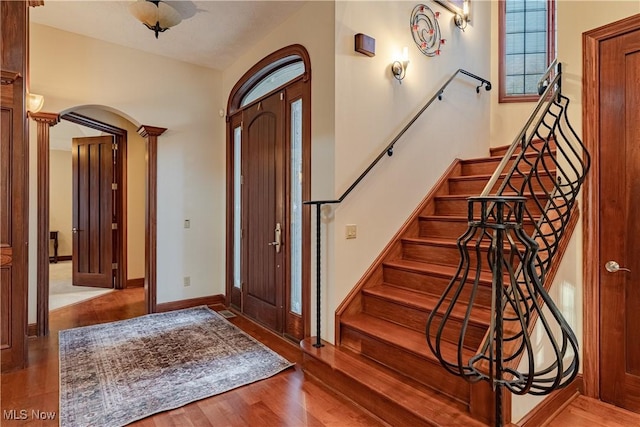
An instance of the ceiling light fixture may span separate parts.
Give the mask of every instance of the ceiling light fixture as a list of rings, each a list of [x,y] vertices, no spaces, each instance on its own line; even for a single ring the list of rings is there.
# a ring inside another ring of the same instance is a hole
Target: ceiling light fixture
[[[156,0],[138,0],[129,7],[131,14],[144,24],[144,25],[155,33],[157,39],[159,32],[163,32],[181,22],[182,18],[180,14],[171,6],[164,1]]]

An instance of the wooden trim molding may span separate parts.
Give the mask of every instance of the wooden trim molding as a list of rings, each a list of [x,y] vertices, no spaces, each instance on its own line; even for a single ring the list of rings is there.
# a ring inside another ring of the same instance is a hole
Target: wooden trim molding
[[[142,137],[147,139],[146,156],[146,186],[145,209],[146,213],[145,224],[145,304],[147,309],[147,313],[153,313],[157,311],[157,211],[157,139],[168,129],[145,125],[141,125],[137,131]]]
[[[508,103],[537,102],[540,96],[536,94],[526,95],[507,95],[506,92],[506,30],[506,0],[499,0],[498,5],[499,49],[499,73],[498,96],[499,103]],[[555,33],[556,27],[556,14],[557,10],[555,4],[556,0],[547,0],[547,29],[552,29],[552,31],[547,31],[547,42],[546,46],[547,52],[546,64],[545,68],[555,59],[556,55]]]
[[[18,72],[5,70],[1,70],[0,73],[0,84],[5,85],[9,85],[13,84],[15,80],[16,80],[20,77],[20,73]]]
[[[27,325],[27,336],[30,337],[37,337],[38,335],[38,324],[36,323],[32,323]]]
[[[274,71],[293,62],[298,61],[298,58],[292,61],[292,57],[298,56],[304,62],[305,70],[303,80],[308,81],[311,76],[311,70],[310,57],[305,47],[299,44],[295,44],[283,48],[270,54],[258,62],[241,77],[231,90],[227,108],[227,116],[228,118],[240,110],[240,105],[243,98],[254,85],[269,74]]]
[[[37,184],[37,273],[37,336],[47,336],[49,332],[49,229],[49,214],[50,192],[49,178],[50,172],[49,160],[50,136],[50,128],[60,122],[60,115],[55,113],[38,112],[29,114],[30,118],[37,123],[37,167],[38,171]]]
[[[209,306],[216,305],[225,305],[225,296],[221,294],[216,295],[208,296],[163,303],[157,304],[156,308],[156,312],[164,312],[183,309],[195,307],[203,305]]]
[[[591,154],[591,171],[586,177],[584,188],[583,253],[583,281],[584,285],[583,320],[583,361],[584,393],[587,397],[600,398],[600,296],[599,267],[601,263],[599,248],[599,218],[600,202],[599,185],[601,172],[599,158],[600,120],[600,43],[610,38],[624,34],[640,27],[640,13],[633,16],[593,30],[583,33],[583,140],[586,148]]]
[[[143,276],[142,278],[138,278],[130,279],[127,280],[125,288],[129,289],[130,288],[137,288],[144,287],[145,278]]]
[[[552,419],[582,393],[583,389],[583,377],[579,374],[574,381],[564,388],[555,391],[548,396],[539,404],[519,421],[517,425],[521,427],[536,427],[544,425],[546,421]]]
[[[120,266],[116,280],[116,289],[126,288],[127,267],[126,192],[126,156],[127,134],[126,130],[72,111],[61,115],[50,113],[33,113],[29,116],[38,123],[38,225],[37,238],[38,244],[37,303],[39,336],[48,335],[48,288],[49,258],[48,253],[49,225],[48,220],[50,211],[49,196],[49,129],[41,142],[40,127],[48,124],[49,128],[54,125],[61,119],[114,135],[115,141],[119,146],[116,175],[119,186],[117,219],[120,224],[116,244],[117,259]],[[57,257],[59,261],[73,260],[71,255]]]

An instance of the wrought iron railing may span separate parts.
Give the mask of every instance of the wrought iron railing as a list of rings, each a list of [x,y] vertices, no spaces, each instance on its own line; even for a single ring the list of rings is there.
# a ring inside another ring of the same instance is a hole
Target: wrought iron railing
[[[590,165],[590,156],[569,122],[567,114],[569,99],[562,94],[562,65],[555,60],[543,77],[539,86],[540,99],[529,119],[508,150],[480,196],[469,200],[469,229],[458,240],[461,260],[457,271],[429,317],[426,330],[427,342],[443,366],[450,372],[471,382],[488,381],[495,390],[495,419],[498,426],[502,426],[502,388],[517,394],[544,395],[571,382],[578,373],[578,346],[576,337],[545,288],[545,279],[553,263],[559,262],[556,257],[570,224],[578,194]],[[473,312],[482,309],[476,301],[481,285],[481,271],[490,271],[492,276],[490,324],[482,345],[469,356],[467,331]],[[529,337],[539,318],[545,343],[552,349],[552,360],[542,364],[535,357],[537,344]],[[444,328],[456,333],[458,350],[455,358],[447,359],[441,350]],[[465,306],[466,316],[461,320],[452,318],[453,308],[459,304]],[[526,368],[519,370],[518,364],[524,356],[527,361]],[[542,310],[544,305],[550,314],[545,315]]]
[[[459,74],[463,74],[476,80],[481,83],[476,87],[476,93],[480,93],[480,89],[484,87],[486,91],[490,91],[492,87],[489,81],[472,73],[463,69],[458,69],[435,93],[381,152],[350,186],[344,192],[339,198],[331,200],[315,200],[303,202],[305,205],[316,205],[316,340],[315,347],[322,347],[321,338],[321,251],[322,247],[321,230],[321,210],[324,205],[333,204],[340,204],[381,160],[385,155],[392,156],[394,147],[405,133],[428,108],[437,99],[441,101],[445,90],[449,85]]]

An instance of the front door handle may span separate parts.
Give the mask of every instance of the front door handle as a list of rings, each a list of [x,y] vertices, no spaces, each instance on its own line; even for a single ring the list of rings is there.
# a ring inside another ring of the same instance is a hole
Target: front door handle
[[[612,261],[608,261],[605,265],[605,268],[608,272],[613,273],[620,271],[625,271],[629,272],[631,271],[627,268],[621,267],[620,266],[616,261],[610,260]]]
[[[74,228],[73,226],[72,231],[74,234],[78,232],[78,230],[75,226]]]
[[[275,229],[275,240],[272,242],[268,243],[268,245],[275,246],[276,252],[277,253],[279,253],[281,249],[281,224],[277,222]]]

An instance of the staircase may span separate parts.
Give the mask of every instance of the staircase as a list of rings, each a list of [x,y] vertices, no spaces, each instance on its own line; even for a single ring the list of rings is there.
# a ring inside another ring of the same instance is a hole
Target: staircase
[[[562,94],[562,65],[555,59],[538,84],[540,99],[512,145],[493,149],[486,158],[455,160],[337,309],[336,316],[335,346],[321,343],[320,257],[316,262],[316,337],[302,341],[304,374],[314,376],[393,426],[473,426],[510,424],[510,393],[544,395],[569,384],[578,372],[577,339],[546,291],[553,281],[578,218],[577,197],[590,165],[590,156],[567,118],[569,99]],[[492,195],[503,198],[497,212],[483,204],[483,225],[490,214],[509,223],[510,230],[521,226],[530,239],[521,236],[507,241],[494,234],[460,236],[479,230],[477,224],[469,225],[468,197],[481,196],[484,201]],[[305,201],[316,208],[316,232],[317,254],[321,253],[321,206],[341,203],[383,157],[390,154],[402,135],[460,72],[481,82],[476,91],[491,89],[491,83],[460,68],[338,199]],[[560,344],[545,319],[539,332],[550,339],[557,359],[541,367],[535,360],[522,372],[518,365],[525,352],[530,358],[536,351],[529,337],[545,304],[562,331]],[[525,196],[524,210],[504,212],[505,196]],[[498,288],[492,302],[492,283],[504,283],[505,293]],[[495,242],[503,242],[506,257],[495,252]],[[428,331],[439,336],[427,336],[427,323],[440,325]],[[463,254],[458,249],[458,241],[466,246]],[[492,256],[488,256],[490,242],[494,245]],[[495,394],[489,384],[498,385]],[[526,265],[514,265],[525,259]],[[512,380],[514,370],[520,373]]]
[[[336,346],[314,348],[310,340],[303,342],[305,372],[320,379],[392,425],[477,426],[490,422],[493,410],[491,391],[486,384],[471,384],[445,371],[428,347],[424,337],[427,319],[455,272],[461,257],[455,242],[467,229],[467,198],[480,193],[501,161],[507,147],[491,149],[490,157],[455,161],[427,196],[336,312]],[[471,310],[471,320],[462,351],[473,355],[482,343],[490,323],[491,291],[491,271],[483,271],[480,277],[481,287]],[[454,358],[458,350],[457,338],[466,310],[459,307],[454,315],[461,323],[450,323],[445,331],[442,352]],[[538,181],[523,193],[533,201],[532,190],[539,201],[547,197],[540,185],[552,187],[557,171],[537,169]],[[533,216],[526,220],[524,226],[528,234],[532,235],[540,208],[534,202],[528,202],[528,208]],[[525,156],[535,158],[538,152],[526,150]]]

